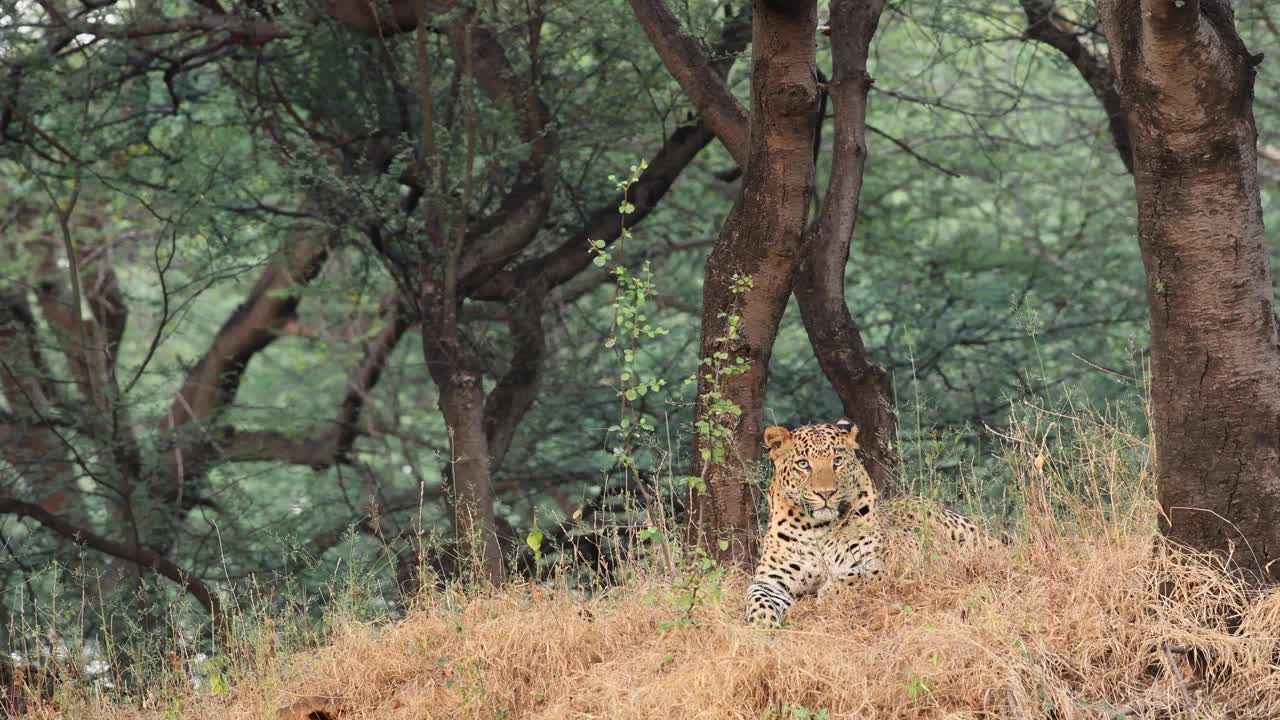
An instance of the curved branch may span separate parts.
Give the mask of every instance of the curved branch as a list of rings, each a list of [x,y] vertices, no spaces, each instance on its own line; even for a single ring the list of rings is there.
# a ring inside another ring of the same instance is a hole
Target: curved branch
[[[890,376],[871,356],[864,343],[860,329],[845,301],[844,276],[857,217],[867,153],[865,120],[867,97],[872,81],[866,69],[869,50],[885,1],[834,0],[831,5],[831,34],[833,70],[829,91],[835,112],[834,142],[830,175],[820,214],[805,232],[794,282],[794,291],[810,342],[823,372],[841,400],[846,417],[853,418],[863,429],[863,446],[873,480],[881,489],[888,485],[894,456],[890,445],[896,425]]]
[[[628,227],[634,227],[654,209],[683,171],[716,136],[704,119],[696,124],[678,127],[666,140],[625,196],[619,193],[590,213],[581,227],[554,250],[518,266],[514,271],[493,276],[471,294],[474,299],[505,300],[513,296],[517,288],[528,287],[535,282],[544,282],[547,289],[556,287],[574,278],[591,264],[591,255],[583,251],[589,240],[599,240],[611,245],[620,235],[622,226],[617,210],[624,199],[636,207],[627,217]],[[711,65],[720,78],[726,76],[740,53],[751,39],[748,16],[740,15],[728,21],[713,52],[720,58]]]
[[[216,443],[219,454],[217,462],[280,462],[320,469],[351,463],[350,451],[360,434],[360,418],[370,392],[378,382],[392,353],[413,323],[410,309],[399,295],[384,303],[382,317],[387,324],[372,341],[365,345],[363,358],[349,373],[346,391],[331,427],[295,435],[279,431],[225,431],[226,438]]]
[[[739,166],[745,168],[750,151],[748,113],[729,89],[725,81],[725,74],[710,60],[697,39],[685,32],[679,21],[663,0],[630,0],[630,5],[654,48],[669,72],[696,107],[706,125],[721,141]]]
[[[328,255],[328,244],[307,238],[294,240],[293,246],[278,254],[260,277],[247,298],[224,324],[203,357],[188,374],[165,420],[166,424],[176,428],[195,420],[208,419],[224,408],[234,397],[250,360],[279,336],[279,330],[295,318],[299,299],[295,291],[315,277]]]
[[[483,282],[498,268],[520,252],[533,240],[549,212],[558,176],[559,136],[546,105],[538,93],[536,76],[522,82],[511,64],[496,32],[477,21],[475,11],[469,11],[445,28],[454,55],[460,64],[467,68],[483,92],[494,101],[510,102],[516,114],[518,132],[522,141],[529,146],[529,154],[519,167],[516,181],[492,216],[479,220],[467,234],[468,251],[459,267],[458,277],[466,287]]]
[[[592,258],[586,251],[589,240],[599,240],[611,245],[620,235],[622,225],[618,211],[619,205],[625,198],[635,206],[634,212],[627,216],[628,227],[633,227],[654,210],[676,179],[706,145],[714,139],[713,133],[702,124],[680,127],[669,137],[625,197],[619,193],[592,212],[580,228],[552,251],[517,266],[513,271],[497,275],[471,293],[471,297],[482,300],[503,300],[515,293],[517,288],[527,287],[535,281],[545,282],[548,287],[558,286],[577,276],[590,265]]]
[[[127,545],[96,534],[72,523],[35,504],[8,497],[0,497],[0,512],[31,518],[44,527],[66,538],[106,554],[152,570],[171,581],[193,596],[210,615],[216,628],[223,627],[225,620],[220,600],[206,584],[168,559],[144,547]]]
[[[1081,41],[1079,35],[1063,25],[1054,8],[1054,0],[1020,0],[1027,19],[1026,37],[1043,43],[1057,50],[1072,63],[1100,103],[1108,118],[1108,123],[1113,142],[1127,170],[1132,173],[1132,146],[1112,71],[1105,58],[1099,58],[1089,51]]]
[[[539,289],[534,289],[508,304],[508,323],[513,341],[513,346],[509,368],[485,400],[484,411],[484,424],[493,472],[499,469],[511,444],[516,428],[536,399],[541,381],[546,348],[546,339],[542,323],[543,297]]]

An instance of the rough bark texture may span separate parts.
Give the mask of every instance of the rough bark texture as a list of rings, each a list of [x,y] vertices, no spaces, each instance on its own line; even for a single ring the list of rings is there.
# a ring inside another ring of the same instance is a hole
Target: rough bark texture
[[[722,462],[704,462],[701,455],[710,445],[702,436],[694,445],[694,474],[703,476],[707,492],[694,495],[691,530],[722,558],[742,560],[752,555],[754,541],[754,497],[746,470],[759,459],[762,409],[770,357],[779,322],[791,290],[794,262],[803,232],[813,179],[812,142],[818,98],[815,60],[816,2],[757,2],[753,4],[752,116],[749,159],[739,196],[706,263],[700,357],[712,364],[700,366],[698,398],[694,416],[700,421],[727,426],[733,433]],[[741,416],[714,413],[709,400],[714,392],[741,408]],[[748,363],[745,372],[730,375],[715,373],[713,366],[730,367],[739,357]],[[750,276],[754,287],[744,294],[734,294],[735,276]],[[739,336],[730,340],[726,312],[741,317]],[[718,540],[728,540],[727,550],[720,550]],[[729,360],[715,358],[721,352],[727,353]]]
[[[1256,131],[1252,111],[1253,68],[1261,58],[1250,56],[1235,30],[1230,5],[1222,0],[1145,0],[1139,4],[1112,0],[1101,7],[1122,105],[1133,142],[1140,244],[1146,272],[1151,328],[1151,396],[1163,530],[1168,536],[1193,547],[1228,554],[1234,565],[1258,579],[1280,580],[1280,566],[1269,565],[1280,553],[1280,344],[1272,300],[1272,276],[1264,234],[1257,177]]]
[[[883,0],[834,0],[830,18],[833,73],[828,89],[835,113],[831,174],[820,215],[807,231],[796,274],[794,290],[810,342],[824,374],[841,399],[845,415],[860,426],[864,459],[875,484],[884,490],[891,486],[896,426],[891,378],[884,368],[875,363],[866,348],[858,326],[845,302],[844,275],[856,221],[867,152],[865,140],[867,97],[872,81],[866,69],[869,47],[884,6]]]
[[[459,335],[456,320],[457,307],[429,282],[421,300],[423,323],[423,355],[438,392],[440,409],[449,431],[450,455],[445,473],[452,481],[454,492],[455,527],[465,557],[472,558],[491,582],[500,582],[505,575],[495,519],[489,446],[484,427],[484,410],[483,367],[471,349]]]
[[[864,137],[866,96],[870,81],[866,73],[866,52],[884,6],[883,0],[838,0],[831,5],[834,76],[829,90],[836,109],[837,134],[832,172],[823,211],[807,234],[794,279],[796,296],[818,363],[840,398],[846,415],[860,424],[867,438],[865,457],[875,481],[884,489],[890,485],[894,456],[890,442],[897,430],[891,379],[867,351],[858,326],[845,301],[843,280],[856,214],[866,150]],[[716,134],[736,159],[749,155],[748,130],[749,116],[735,112],[718,98],[728,92],[722,81],[702,70],[708,59],[681,38],[686,37],[664,3],[635,0],[632,5],[668,69],[705,118],[717,117]]]

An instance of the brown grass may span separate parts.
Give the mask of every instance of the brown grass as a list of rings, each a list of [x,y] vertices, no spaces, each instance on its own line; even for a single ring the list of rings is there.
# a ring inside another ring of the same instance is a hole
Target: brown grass
[[[279,708],[298,702],[293,720],[319,708],[342,720],[657,718],[754,719],[828,718],[991,718],[1060,720],[1133,718],[1280,719],[1280,590],[1250,596],[1207,560],[1170,547],[1155,533],[1147,454],[1134,437],[1086,438],[1069,450],[1070,462],[1047,462],[1044,440],[1052,428],[1018,426],[1008,436],[1010,464],[1027,511],[1010,545],[960,556],[900,535],[887,578],[819,601],[803,598],[782,631],[752,630],[741,623],[746,577],[731,573],[702,585],[723,590],[693,608],[690,625],[672,595],[689,577],[671,578],[664,562],[636,563],[623,585],[591,597],[560,587],[521,585],[481,592],[432,592],[406,618],[391,624],[339,623],[329,643],[317,649],[282,657],[263,651],[231,676],[230,692],[188,691],[125,705],[65,693],[35,717],[150,718],[273,719]]]
[[[138,718],[272,718],[277,708],[308,697],[343,719],[504,718],[792,718],[795,707],[828,712],[831,718],[1280,718],[1280,675],[1277,671],[1280,590],[1249,600],[1209,564],[1170,550],[1148,533],[1134,532],[1086,541],[1062,533],[1048,538],[1025,535],[1011,546],[969,557],[941,557],[937,548],[905,547],[889,579],[824,600],[803,599],[783,631],[758,631],[741,625],[743,576],[725,577],[722,600],[694,608],[692,626],[668,627],[686,613],[671,603],[669,581],[646,573],[596,598],[575,597],[569,590],[522,586],[476,594],[434,593],[402,621],[386,626],[344,624],[323,649],[273,660],[236,681],[230,695],[191,694],[145,708],[64,700],[65,717]],[[1223,618],[1232,611],[1243,617],[1238,632],[1231,632]]]

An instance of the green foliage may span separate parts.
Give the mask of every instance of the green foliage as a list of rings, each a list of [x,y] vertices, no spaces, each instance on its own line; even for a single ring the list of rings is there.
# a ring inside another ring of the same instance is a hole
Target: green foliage
[[[698,609],[713,604],[719,604],[722,599],[722,581],[725,570],[700,547],[669,547],[667,551],[678,553],[680,558],[669,596],[669,602],[678,615],[670,621],[660,624],[659,629],[665,631],[684,629],[696,623],[695,613]],[[660,532],[646,533],[642,531],[641,540],[667,544],[667,540]],[[727,548],[727,543],[722,545],[721,550]]]
[[[751,277],[733,274],[730,291],[734,299],[729,309],[717,313],[717,319],[724,323],[724,332],[713,340],[715,348],[709,357],[702,358],[699,373],[703,382],[700,399],[705,413],[694,421],[694,427],[699,439],[701,459],[704,463],[719,463],[724,461],[743,408],[724,394],[723,383],[727,378],[747,372],[750,368],[750,361],[735,352],[741,338],[741,318],[739,314],[742,300],[753,288]],[[685,384],[696,382],[698,377],[690,377]]]
[[[543,563],[543,556],[541,551],[544,534],[538,525],[537,517],[535,513],[533,520],[533,526],[526,537],[525,541],[528,547],[532,550],[537,566],[540,567]]]
[[[917,702],[925,697],[930,691],[924,677],[913,672],[908,674],[903,690],[908,700],[913,703]]]
[[[638,412],[633,404],[651,394],[657,394],[666,384],[665,380],[639,369],[637,355],[643,343],[667,334],[666,328],[651,324],[646,306],[657,292],[655,278],[648,261],[644,261],[637,273],[632,273],[621,261],[632,234],[626,223],[626,216],[635,211],[635,206],[626,199],[628,192],[649,164],[642,159],[639,164],[630,166],[630,175],[622,179],[610,174],[609,179],[622,193],[623,198],[619,204],[621,232],[615,247],[611,250],[600,240],[591,240],[590,251],[595,255],[593,262],[597,267],[606,268],[616,286],[611,305],[613,320],[603,346],[613,351],[618,369],[616,392],[620,401],[619,420],[608,429],[619,436],[619,444],[613,448],[613,459],[621,466],[631,471],[638,469],[632,452],[637,442],[655,429],[648,417]]]

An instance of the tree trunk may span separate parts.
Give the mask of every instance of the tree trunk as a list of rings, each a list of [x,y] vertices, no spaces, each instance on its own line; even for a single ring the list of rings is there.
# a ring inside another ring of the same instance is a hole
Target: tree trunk
[[[694,497],[691,532],[721,559],[746,560],[754,550],[754,492],[747,471],[759,457],[763,399],[771,353],[780,319],[790,294],[794,262],[803,231],[813,180],[812,140],[818,101],[815,58],[816,1],[789,2],[754,0],[753,11],[750,155],[740,194],[706,263],[698,391],[695,414],[699,430],[694,446],[694,474],[702,476],[706,489]],[[742,293],[741,278],[750,276],[751,289]]]
[[[1280,580],[1280,567],[1268,565],[1280,551],[1280,346],[1272,300],[1272,277],[1264,234],[1257,177],[1256,131],[1252,111],[1254,68],[1261,57],[1250,56],[1235,30],[1230,5],[1223,0],[1143,0],[1140,9],[1120,0],[1102,4],[1104,27],[1132,141],[1140,242],[1146,272],[1151,328],[1151,391],[1162,529],[1169,537],[1195,548],[1220,553],[1256,580]]]
[[[866,70],[868,52],[884,4],[883,0],[834,0],[830,18],[833,72],[828,91],[836,111],[831,174],[820,216],[806,233],[795,279],[795,293],[805,327],[819,365],[840,398],[845,415],[860,426],[864,460],[876,486],[886,490],[891,484],[895,454],[892,448],[896,420],[891,379],[885,369],[874,362],[866,348],[859,329],[845,301],[844,274],[856,220],[866,159],[865,120],[868,94],[872,81]]]
[[[423,356],[439,393],[439,406],[448,429],[450,442],[450,456],[445,478],[451,478],[454,493],[455,527],[463,560],[476,562],[483,576],[493,583],[501,582],[505,574],[493,507],[494,498],[488,444],[484,427],[484,409],[483,370],[479,360],[461,338],[457,328],[455,300],[435,291],[436,284],[428,282],[420,305],[423,316]]]

